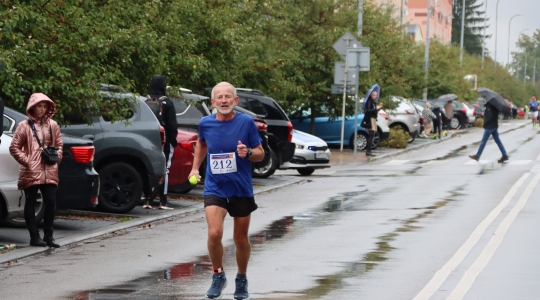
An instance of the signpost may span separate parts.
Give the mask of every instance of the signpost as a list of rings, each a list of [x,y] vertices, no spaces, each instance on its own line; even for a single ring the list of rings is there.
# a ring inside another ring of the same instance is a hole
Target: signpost
[[[358,83],[359,71],[370,71],[370,48],[362,46],[360,42],[356,40],[350,32],[347,32],[334,43],[333,46],[337,53],[344,58],[345,62],[335,62],[334,79],[334,84],[331,88],[332,94],[343,94],[342,116],[341,137],[340,151],[343,151],[344,136],[345,116],[346,98],[347,94],[354,94],[356,103],[355,108],[355,129],[357,128],[358,118]],[[356,157],[357,145],[357,135],[355,131],[354,140],[354,154]],[[362,11],[363,6],[360,0],[359,7]],[[361,20],[359,20],[359,27],[361,27]],[[350,72],[351,76],[347,76]]]

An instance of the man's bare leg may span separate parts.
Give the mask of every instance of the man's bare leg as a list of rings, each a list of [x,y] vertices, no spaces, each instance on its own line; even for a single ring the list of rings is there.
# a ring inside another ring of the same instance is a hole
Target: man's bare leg
[[[249,260],[251,252],[251,245],[249,241],[248,235],[250,220],[251,215],[244,217],[234,217],[234,232],[233,237],[236,247],[236,257],[238,268],[238,273],[242,274],[246,274]]]
[[[207,245],[210,258],[214,269],[217,268],[222,267],[223,263],[223,254],[224,252],[223,247],[222,240],[224,225],[224,219],[227,213],[227,210],[221,207],[217,206],[207,206],[205,209],[207,222],[208,226],[208,238]]]

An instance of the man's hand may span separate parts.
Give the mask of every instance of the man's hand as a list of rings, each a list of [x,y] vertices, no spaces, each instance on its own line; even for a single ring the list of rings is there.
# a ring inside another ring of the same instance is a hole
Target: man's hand
[[[241,143],[243,142],[239,141],[238,140],[237,150],[238,156],[241,158],[246,158],[248,150],[247,146]]]

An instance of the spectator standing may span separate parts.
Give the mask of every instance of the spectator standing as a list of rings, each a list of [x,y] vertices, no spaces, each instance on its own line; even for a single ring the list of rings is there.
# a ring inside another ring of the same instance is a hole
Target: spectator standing
[[[537,125],[538,119],[537,121],[538,115],[538,104],[537,100],[535,96],[532,96],[529,106],[531,112],[531,116],[533,129],[534,129],[538,126]]]
[[[426,104],[422,112],[422,116],[424,117],[424,126],[425,124],[424,133],[427,137],[428,136],[431,134],[433,120],[436,116],[434,114],[431,109],[431,104],[428,102],[426,102]]]
[[[454,117],[454,109],[453,100],[449,100],[444,106],[445,114],[447,118],[447,123],[448,129],[451,129],[451,121]]]
[[[223,289],[228,285],[223,266],[223,246],[222,241],[224,226],[224,220],[227,213],[234,218],[233,238],[236,248],[236,257],[238,270],[235,281],[234,299],[249,299],[247,275],[247,268],[251,251],[251,246],[248,235],[251,213],[257,209],[253,193],[251,163],[261,161],[265,156],[258,130],[252,118],[234,110],[239,100],[234,86],[227,82],[220,82],[212,89],[211,96],[212,105],[217,109],[217,113],[202,118],[199,127],[199,138],[196,144],[193,165],[189,177],[199,176],[199,168],[205,157],[208,161],[204,189],[204,203],[208,229],[208,238],[207,245],[213,269],[212,283],[205,296],[211,299],[221,298]]]
[[[377,130],[377,119],[378,111],[383,107],[383,103],[378,103],[379,93],[375,90],[370,93],[370,94],[364,102],[362,109],[364,113],[364,119],[361,126],[368,130],[369,134],[366,147],[366,156],[375,156],[371,151],[373,139]]]
[[[166,172],[164,180],[158,188],[158,192],[160,197],[160,204],[158,209],[166,210],[170,210],[174,209],[169,204],[167,199],[168,187],[168,180],[169,172],[174,154],[174,149],[177,145],[177,141],[178,127],[176,119],[176,112],[173,101],[166,97],[166,79],[161,75],[154,75],[151,81],[148,99],[157,101],[159,109],[158,116],[156,116],[160,122],[160,125],[164,127],[165,133],[165,143],[163,147],[163,151],[166,159]],[[147,199],[146,203],[143,207],[148,209],[152,208],[150,204],[156,196],[156,192],[153,192]]]
[[[30,246],[47,246],[56,248],[60,247],[53,238],[53,225],[55,217],[57,187],[59,182],[58,171],[58,164],[46,164],[42,157],[42,147],[54,146],[58,148],[58,157],[62,159],[63,142],[58,124],[52,118],[57,110],[54,102],[44,94],[40,93],[31,94],[26,111],[29,120],[20,122],[13,136],[12,142],[9,148],[11,154],[20,165],[18,184],[19,190],[24,190],[25,195],[24,214],[26,225],[30,233]],[[40,190],[45,207],[44,222],[44,239],[40,237],[35,218],[35,208],[38,190]]]
[[[432,110],[432,111],[435,116],[433,119],[433,133],[434,133],[433,137],[434,139],[437,135],[439,139],[441,138],[442,124],[441,117],[441,113],[442,113],[438,103],[435,102],[433,106],[435,107]]]

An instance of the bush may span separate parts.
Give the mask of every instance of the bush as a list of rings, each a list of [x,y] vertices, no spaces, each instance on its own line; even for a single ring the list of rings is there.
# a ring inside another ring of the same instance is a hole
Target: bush
[[[482,118],[477,118],[473,125],[474,127],[478,127],[482,128],[484,124],[484,119]]]
[[[379,146],[382,147],[392,148],[399,149],[403,149],[407,147],[408,143],[407,141],[411,138],[408,132],[404,131],[399,128],[390,128],[390,133],[389,138],[381,142]]]
[[[516,119],[522,120],[526,118],[523,116],[518,116],[517,115]]]

